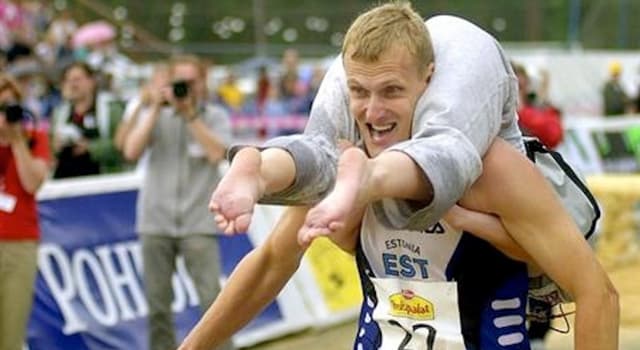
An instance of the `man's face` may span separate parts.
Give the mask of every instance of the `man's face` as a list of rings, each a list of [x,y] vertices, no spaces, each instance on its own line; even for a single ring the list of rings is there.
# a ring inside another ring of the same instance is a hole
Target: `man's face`
[[[72,102],[84,99],[94,94],[96,85],[95,80],[85,72],[85,70],[79,67],[73,67],[66,72],[63,83],[63,94],[65,98]]]
[[[202,98],[204,95],[204,77],[201,77],[198,67],[193,64],[189,63],[178,63],[173,67],[172,74],[172,82],[181,81],[186,81],[188,85],[190,90],[189,94],[193,94],[198,98]]]
[[[412,120],[417,101],[424,92],[427,86],[428,77],[430,73],[428,69],[424,69],[425,73],[420,73],[419,67],[407,50],[400,48],[392,48],[382,55],[378,61],[373,63],[358,62],[346,57],[344,59],[350,102],[350,112],[354,117],[367,151],[370,157],[375,157],[385,149],[399,142],[409,139],[411,135]]]

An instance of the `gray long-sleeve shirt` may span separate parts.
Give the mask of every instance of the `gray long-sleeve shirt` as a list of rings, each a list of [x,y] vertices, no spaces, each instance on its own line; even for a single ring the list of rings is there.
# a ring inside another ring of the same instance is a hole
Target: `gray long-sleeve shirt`
[[[402,151],[411,157],[422,169],[434,187],[434,200],[423,208],[412,207],[408,202],[390,199],[384,201],[384,206],[377,205],[377,210],[384,210],[389,224],[398,228],[417,228],[432,225],[461,197],[482,172],[482,157],[496,136],[500,136],[523,151],[521,134],[517,126],[517,81],[505,54],[496,40],[483,30],[468,21],[452,16],[436,16],[425,21],[434,46],[435,71],[429,86],[418,102],[414,113],[411,139],[392,146],[387,151]],[[312,203],[322,198],[332,187],[335,177],[338,153],[336,143],[339,138],[358,143],[359,137],[354,119],[349,113],[346,77],[341,57],[338,57],[327,72],[313,106],[305,134],[275,138],[266,143],[266,147],[278,147],[286,149],[293,156],[297,171],[294,184],[286,190],[263,199],[263,203],[291,204]]]
[[[188,129],[183,119],[171,108],[163,108],[152,132],[151,139],[147,148],[149,152],[143,184],[139,194],[136,227],[138,233],[179,237],[194,234],[213,234],[215,230],[215,223],[211,214],[207,208],[209,197],[221,177],[218,166],[208,161],[205,151]],[[232,136],[230,119],[227,112],[222,107],[207,104],[200,109],[199,115],[204,124],[225,144],[230,144]]]

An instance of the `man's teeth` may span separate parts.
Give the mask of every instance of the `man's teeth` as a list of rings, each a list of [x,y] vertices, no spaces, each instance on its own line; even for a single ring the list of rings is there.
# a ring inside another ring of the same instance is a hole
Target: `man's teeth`
[[[388,124],[390,125],[383,126],[379,126],[371,125],[372,130],[378,132],[385,132],[389,131],[393,128],[395,124]]]

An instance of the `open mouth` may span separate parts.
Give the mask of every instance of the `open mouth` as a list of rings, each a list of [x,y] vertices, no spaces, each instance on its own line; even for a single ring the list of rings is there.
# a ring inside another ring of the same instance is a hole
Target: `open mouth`
[[[374,142],[383,141],[385,137],[395,130],[397,123],[391,123],[383,125],[374,125],[370,123],[366,123],[371,137]]]

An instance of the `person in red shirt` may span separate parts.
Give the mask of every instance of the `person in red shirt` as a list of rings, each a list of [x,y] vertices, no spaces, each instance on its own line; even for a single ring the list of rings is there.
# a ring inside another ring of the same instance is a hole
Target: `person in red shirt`
[[[563,130],[560,111],[546,100],[546,86],[548,82],[546,75],[543,78],[541,91],[537,92],[531,89],[530,79],[524,67],[514,63],[514,70],[518,78],[519,99],[517,112],[519,117],[518,123],[522,131],[525,136],[533,136],[537,138],[546,146],[552,149],[558,146],[563,138]]]
[[[21,349],[26,333],[26,329],[33,299],[34,284],[37,268],[37,250],[39,235],[38,214],[35,193],[41,186],[48,174],[49,153],[49,142],[46,132],[36,129],[37,123],[20,107],[21,93],[15,81],[7,75],[0,74],[0,349]]]

